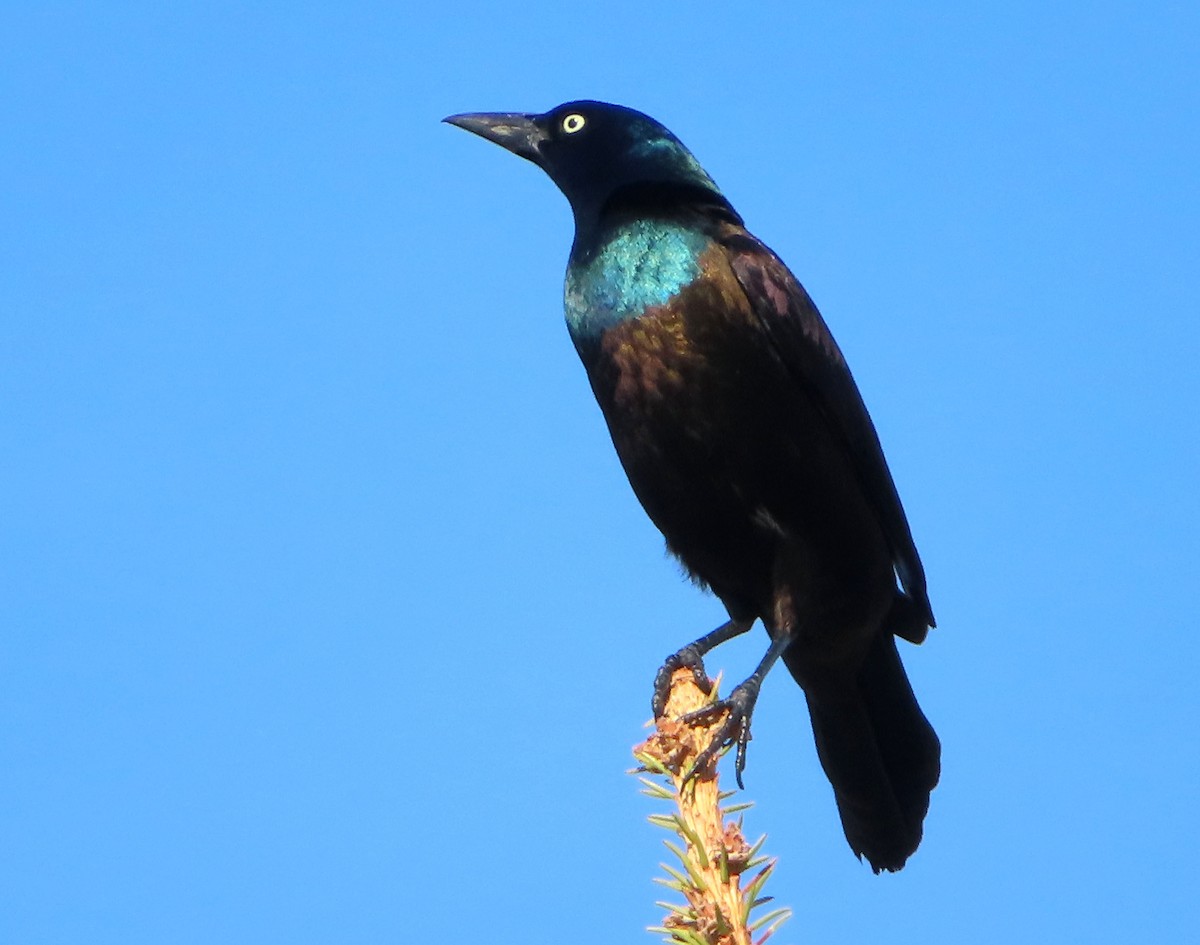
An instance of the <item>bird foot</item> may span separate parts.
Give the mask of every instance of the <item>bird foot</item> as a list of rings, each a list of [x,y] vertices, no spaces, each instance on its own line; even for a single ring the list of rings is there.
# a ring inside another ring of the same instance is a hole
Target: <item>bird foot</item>
[[[707,695],[712,692],[712,682],[709,678],[703,664],[702,652],[696,644],[689,644],[667,658],[655,676],[652,703],[653,718],[658,719],[664,715],[671,688],[673,674],[679,669],[686,668],[691,671],[696,684],[701,691]]]
[[[696,684],[706,696],[713,691],[713,682],[704,668],[704,659],[695,643],[690,643],[682,649],[668,656],[654,677],[654,696],[650,701],[650,707],[654,712],[654,718],[660,718],[666,714],[667,706],[667,698],[671,696],[671,678],[678,669],[690,669],[692,678],[696,680]]]
[[[701,751],[683,779],[685,784],[704,771],[713,759],[728,746],[736,745],[735,777],[739,788],[744,790],[742,775],[745,766],[747,746],[750,739],[750,721],[759,691],[759,686],[752,678],[740,684],[732,690],[728,697],[682,716],[679,721],[685,724],[705,723],[724,714],[724,720],[714,733],[709,745]]]

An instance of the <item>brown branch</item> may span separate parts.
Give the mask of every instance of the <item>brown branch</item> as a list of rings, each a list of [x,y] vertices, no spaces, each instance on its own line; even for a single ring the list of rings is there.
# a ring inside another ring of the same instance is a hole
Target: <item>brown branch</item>
[[[658,929],[669,941],[694,945],[761,945],[787,916],[789,910],[777,910],[754,922],[751,918],[752,909],[768,900],[762,896],[762,886],[776,864],[756,855],[762,841],[751,847],[742,833],[741,816],[732,816],[750,805],[741,803],[725,809],[721,805],[730,795],[720,792],[716,758],[684,785],[684,779],[724,718],[720,715],[701,723],[684,724],[677,719],[716,700],[716,685],[707,693],[697,684],[689,668],[675,671],[664,716],[655,721],[656,732],[633,751],[644,770],[663,776],[665,784],[643,778],[650,795],[675,801],[676,813],[651,817],[652,822],[675,832],[683,843],[666,843],[681,860],[682,871],[663,864],[671,878],[657,880],[684,895],[685,904],[662,903],[670,912]],[[765,926],[765,932],[755,941],[752,933]]]

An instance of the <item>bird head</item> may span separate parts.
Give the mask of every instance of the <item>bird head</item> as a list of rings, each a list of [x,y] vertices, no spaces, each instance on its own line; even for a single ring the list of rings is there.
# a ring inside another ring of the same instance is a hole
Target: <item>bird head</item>
[[[669,130],[645,114],[626,107],[593,101],[574,101],[559,106],[543,114],[503,113],[480,113],[453,115],[444,120],[494,142],[541,167],[569,200],[579,224],[595,217],[616,194],[628,189],[674,191],[728,207],[717,186],[686,147]]]

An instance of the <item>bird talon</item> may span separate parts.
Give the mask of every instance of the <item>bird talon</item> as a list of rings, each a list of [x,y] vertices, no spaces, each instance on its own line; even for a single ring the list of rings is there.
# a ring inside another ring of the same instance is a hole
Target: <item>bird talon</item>
[[[715,702],[681,716],[679,722],[690,726],[703,723],[722,713],[726,716],[714,733],[708,745],[699,753],[683,779],[685,785],[703,772],[718,755],[729,747],[736,746],[735,778],[739,788],[744,790],[742,775],[746,762],[747,746],[750,739],[750,721],[757,694],[740,685],[726,699]]]
[[[668,656],[656,674],[653,687],[652,708],[654,719],[661,718],[665,713],[675,671],[682,668],[690,669],[697,687],[706,695],[711,693],[713,685],[706,672],[700,651],[695,645],[691,644]]]

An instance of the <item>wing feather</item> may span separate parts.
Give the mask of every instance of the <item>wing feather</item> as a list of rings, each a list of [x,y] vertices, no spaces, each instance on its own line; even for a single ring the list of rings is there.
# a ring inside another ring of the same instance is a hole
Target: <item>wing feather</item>
[[[731,265],[768,339],[799,387],[818,405],[834,434],[845,446],[863,489],[878,516],[893,555],[894,564],[902,587],[930,628],[935,625],[927,593],[924,571],[899,497],[873,423],[838,345],[804,287],[771,250],[740,227],[729,225],[719,238]]]

